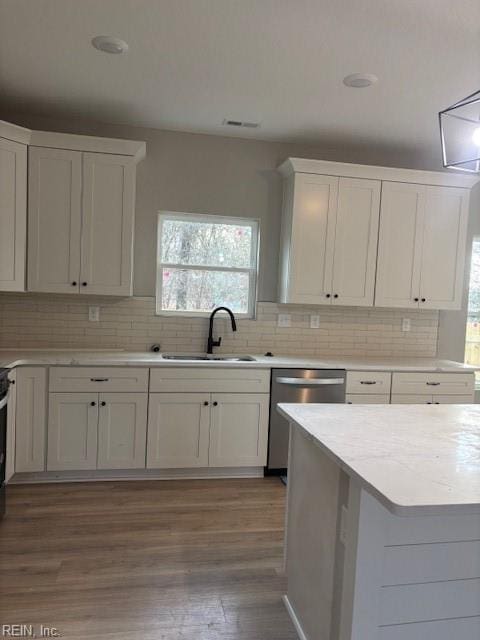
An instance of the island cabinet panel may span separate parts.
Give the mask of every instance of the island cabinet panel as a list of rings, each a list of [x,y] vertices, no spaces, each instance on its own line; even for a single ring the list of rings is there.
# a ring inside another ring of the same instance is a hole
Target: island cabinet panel
[[[381,627],[377,636],[378,640],[475,640],[480,637],[480,618],[464,618],[445,620],[432,621],[402,625]]]
[[[25,286],[27,208],[27,145],[0,137],[0,291],[25,291]]]
[[[478,636],[468,634],[479,630],[480,610],[480,513],[407,516],[395,516],[351,479],[348,506],[348,528],[343,577],[341,640],[448,640],[454,639],[471,640]]]
[[[45,454],[46,434],[47,370],[42,367],[19,367],[16,371],[16,386],[17,402],[16,411],[15,472],[36,472],[45,470]],[[14,408],[8,405],[8,414]]]
[[[154,393],[150,395],[149,406],[147,458],[147,468],[175,468],[208,467],[208,456],[210,421],[210,394],[202,393]]]
[[[102,469],[116,469],[145,468],[145,463],[148,397],[146,393],[100,393],[99,400],[98,445],[97,468]]]

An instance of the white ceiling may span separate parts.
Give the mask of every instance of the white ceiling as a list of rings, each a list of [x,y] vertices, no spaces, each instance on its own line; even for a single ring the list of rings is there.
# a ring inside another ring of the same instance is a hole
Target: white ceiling
[[[430,149],[438,144],[437,111],[480,87],[480,0],[0,0],[0,107],[57,116],[74,114],[99,121],[245,137],[306,142],[367,144]],[[101,54],[90,45],[93,35],[116,35],[126,40],[131,48],[125,56]],[[366,90],[347,89],[341,82],[344,76],[353,72],[369,72],[377,75],[380,82]],[[235,130],[221,125],[224,117],[262,122],[258,130]]]

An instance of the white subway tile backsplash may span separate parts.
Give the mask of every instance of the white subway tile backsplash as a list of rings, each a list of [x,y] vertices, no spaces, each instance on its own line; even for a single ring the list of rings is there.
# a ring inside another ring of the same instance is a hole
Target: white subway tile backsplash
[[[131,298],[127,299],[95,298],[72,300],[71,296],[1,293],[0,298],[0,348],[121,348],[131,351],[147,351],[153,343],[160,342],[162,351],[204,351],[209,319],[167,316],[155,316],[155,298]],[[312,355],[404,356],[435,357],[437,348],[438,311],[408,310],[412,331],[401,332],[401,322],[407,311],[401,309],[299,306],[260,302],[257,307],[257,320],[237,320],[238,332],[233,334],[226,319],[216,316],[214,334],[222,336],[222,347],[217,351],[239,353],[247,351],[262,353],[268,351],[281,355]],[[100,307],[100,322],[88,322],[88,308],[93,302]],[[291,314],[291,327],[277,327],[278,313]],[[310,317],[312,313],[320,317],[320,329],[310,329]]]

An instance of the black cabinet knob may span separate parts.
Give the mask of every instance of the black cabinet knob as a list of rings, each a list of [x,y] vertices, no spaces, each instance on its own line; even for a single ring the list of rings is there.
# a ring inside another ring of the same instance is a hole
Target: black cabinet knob
[[[208,401],[204,401],[204,406],[208,406],[209,404],[209,402]]]
[[[106,402],[104,401],[102,401],[101,404],[101,406],[106,406]]]
[[[326,298],[330,298],[331,296],[332,295],[328,293],[327,295],[326,293]]]
[[[413,301],[418,302],[419,300],[419,298],[417,297],[413,299],[415,300]]]
[[[213,406],[217,406],[218,404],[217,400],[216,402],[215,400],[213,403]]]
[[[77,282],[75,281],[74,280],[71,284],[73,285],[71,286],[77,286]]]
[[[94,401],[93,400],[90,404],[92,407],[96,406],[96,402]]]
[[[426,302],[426,299],[425,298],[421,298],[421,302]]]
[[[333,298],[334,296],[334,298],[338,298],[338,294],[334,294]]]
[[[82,286],[85,287],[87,286],[87,282],[82,282]]]

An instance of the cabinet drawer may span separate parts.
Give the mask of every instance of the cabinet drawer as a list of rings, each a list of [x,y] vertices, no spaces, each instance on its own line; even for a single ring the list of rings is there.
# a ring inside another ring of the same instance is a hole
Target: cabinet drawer
[[[237,368],[219,368],[215,367],[184,367],[172,368],[168,367],[151,369],[150,392],[219,392],[242,393],[269,393],[270,387],[270,370]]]
[[[393,404],[470,404],[474,402],[473,395],[469,394],[447,395],[415,394],[411,395],[405,394],[406,395],[393,394],[391,402]]]
[[[474,394],[474,373],[459,374],[451,373],[394,373],[392,380],[392,393],[399,394],[450,395],[456,394],[465,395]]]
[[[346,404],[390,404],[390,394],[346,394]]]
[[[346,390],[347,394],[351,393],[358,394],[390,394],[391,380],[391,372],[359,371],[347,372]]]
[[[50,372],[50,392],[148,392],[148,369],[144,368],[116,367],[51,367]]]

